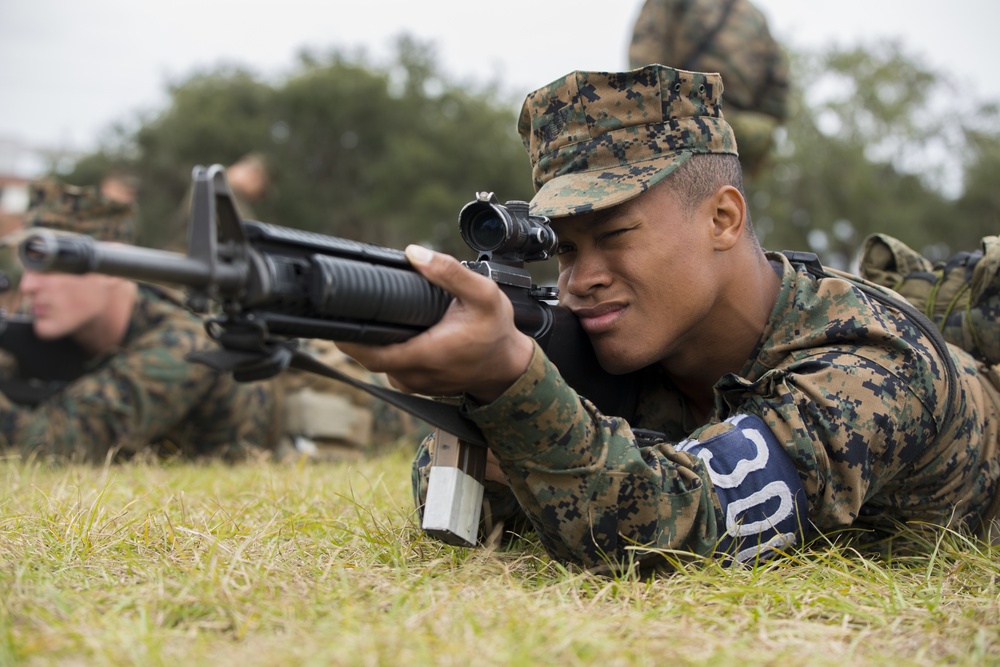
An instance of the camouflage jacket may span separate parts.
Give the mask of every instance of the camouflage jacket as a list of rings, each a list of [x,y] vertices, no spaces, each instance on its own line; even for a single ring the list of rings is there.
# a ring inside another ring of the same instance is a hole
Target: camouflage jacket
[[[184,361],[187,353],[215,346],[206,334],[201,321],[157,288],[141,284],[126,336],[119,349],[92,361],[88,373],[33,409],[15,404],[0,394],[0,439],[5,447],[18,449],[25,455],[102,462],[110,456],[130,456],[149,449],[161,455],[214,456],[235,460],[272,445],[273,395],[264,383],[238,384],[229,376],[201,364]]]
[[[733,469],[768,471],[790,463],[785,481],[797,488],[798,520],[812,530],[827,532],[853,525],[890,530],[900,522],[917,521],[978,527],[998,493],[1000,406],[996,371],[981,366],[961,350],[951,349],[958,370],[949,393],[944,367],[928,338],[901,313],[869,298],[849,280],[834,277],[817,280],[776,253],[768,256],[783,273],[782,286],[768,325],[753,354],[739,373],[726,375],[715,386],[715,408],[707,423],[697,424],[679,392],[654,368],[641,373],[639,403],[632,421],[601,414],[589,401],[580,399],[538,349],[526,373],[500,399],[481,407],[469,406],[468,415],[481,427],[511,484],[513,494],[553,558],[590,565],[626,559],[630,545],[710,554],[741,528],[734,524],[734,488],[700,447],[713,440],[724,445],[715,458],[724,458],[727,435],[744,419],[760,426],[751,436],[765,435],[774,445],[736,463]],[[425,491],[428,456],[423,450],[415,461],[414,480],[418,503]],[[636,440],[634,427],[660,431],[666,438]],[[493,507],[503,507],[505,490],[487,489]],[[766,494],[770,483],[753,491]]]

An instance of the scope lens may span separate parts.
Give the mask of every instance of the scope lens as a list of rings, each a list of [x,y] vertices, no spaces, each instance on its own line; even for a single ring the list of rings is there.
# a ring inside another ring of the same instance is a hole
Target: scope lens
[[[482,251],[491,251],[501,246],[507,238],[508,232],[506,223],[495,211],[489,210],[476,215],[469,224],[467,230],[469,243],[476,249]]]

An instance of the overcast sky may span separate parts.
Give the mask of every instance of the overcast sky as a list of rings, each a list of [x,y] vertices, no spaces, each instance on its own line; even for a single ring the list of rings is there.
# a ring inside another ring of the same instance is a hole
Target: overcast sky
[[[575,69],[616,70],[625,68],[628,39],[642,0],[505,0],[496,3],[467,0],[366,0],[348,3],[332,0],[45,0],[0,0],[0,139],[39,146],[90,149],[112,122],[163,107],[167,82],[182,79],[195,68],[206,68],[224,61],[246,65],[267,76],[290,70],[301,48],[364,47],[377,59],[385,58],[394,37],[404,32],[435,44],[442,67],[457,78],[499,79],[512,92],[521,95]],[[978,99],[1000,99],[1000,42],[995,35],[1000,22],[1000,2],[990,0],[844,0],[820,3],[810,0],[757,0],[777,37],[796,49],[897,38],[929,68],[949,72]]]

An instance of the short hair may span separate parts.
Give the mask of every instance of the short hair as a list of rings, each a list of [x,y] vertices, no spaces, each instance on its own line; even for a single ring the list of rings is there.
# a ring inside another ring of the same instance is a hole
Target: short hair
[[[728,185],[737,189],[746,201],[747,197],[744,189],[741,165],[737,156],[726,154],[694,154],[664,181],[678,197],[682,206],[689,212],[693,211],[700,203],[713,194],[721,187]],[[753,240],[756,244],[756,235],[753,228],[749,207],[746,208],[747,227]]]

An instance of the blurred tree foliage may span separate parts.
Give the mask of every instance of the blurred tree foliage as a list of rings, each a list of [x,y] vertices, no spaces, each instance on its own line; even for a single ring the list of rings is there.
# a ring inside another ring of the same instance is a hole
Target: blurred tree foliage
[[[1000,112],[995,105],[984,108],[979,127],[966,130],[966,141],[969,153],[965,167],[964,190],[958,200],[956,218],[960,223],[960,232],[964,238],[962,247],[966,247],[969,239],[990,235],[1000,235],[1000,159]]]
[[[199,164],[231,164],[249,152],[264,154],[270,166],[271,186],[265,198],[253,203],[250,218],[395,247],[417,240],[465,258],[471,254],[458,237],[458,210],[480,190],[493,190],[502,200],[529,199],[532,193],[528,160],[516,132],[516,109],[512,100],[504,100],[495,83],[478,88],[450,81],[438,68],[431,48],[404,36],[397,41],[394,63],[384,68],[368,65],[360,55],[302,53],[293,72],[281,81],[269,83],[240,68],[222,67],[195,75],[171,87],[168,108],[122,139],[117,150],[105,149],[80,161],[66,180],[78,183],[95,182],[111,168],[125,169],[140,177],[140,243],[159,247],[176,241],[184,220],[192,166]]]
[[[995,105],[979,104],[944,77],[932,73],[902,51],[898,44],[890,44],[794,56],[795,108],[774,155],[772,167],[747,186],[755,223],[766,247],[773,249],[812,249],[830,266],[849,268],[867,235],[877,232],[892,234],[935,260],[957,251],[974,249],[983,235],[1000,233],[996,223],[998,196],[994,185],[1000,177],[1000,143]]]
[[[361,55],[303,53],[292,73],[278,81],[265,81],[240,68],[223,67],[191,76],[170,88],[170,103],[162,112],[80,162],[66,180],[85,184],[112,167],[128,169],[140,177],[141,242],[155,246],[168,242],[181,225],[191,169],[195,164],[232,163],[252,150],[266,155],[272,166],[273,186],[265,199],[253,203],[253,218],[396,247],[416,240],[466,258],[471,254],[457,235],[457,212],[480,189],[494,190],[502,200],[531,198],[529,164],[514,127],[521,100],[506,99],[496,83],[478,87],[449,80],[440,70],[431,47],[402,36],[389,66],[374,67]],[[747,186],[754,223],[765,246],[771,249],[813,249],[831,266],[849,269],[866,235],[888,232],[935,259],[975,247],[982,235],[999,233],[1000,115],[995,105],[978,103],[948,79],[929,71],[895,44],[889,44],[793,55],[795,105],[769,168]]]

